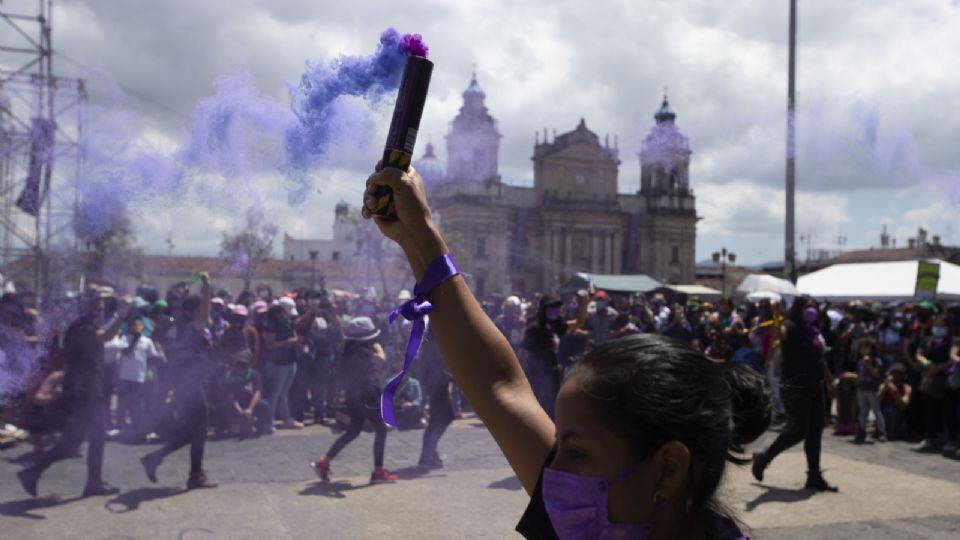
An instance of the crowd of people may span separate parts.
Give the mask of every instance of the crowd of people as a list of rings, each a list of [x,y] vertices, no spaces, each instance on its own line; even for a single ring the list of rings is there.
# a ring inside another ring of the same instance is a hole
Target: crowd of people
[[[835,420],[835,435],[854,436],[855,442],[864,442],[869,434],[880,442],[895,439],[921,442],[918,451],[941,452],[950,457],[957,455],[960,384],[960,305],[939,305],[931,301],[882,303],[852,302],[839,305],[811,302],[806,312],[799,308],[796,325],[808,329],[815,346],[809,351],[811,380],[825,390],[822,405],[826,422]],[[782,373],[785,338],[780,335],[780,327],[791,319],[778,300],[735,303],[727,297],[714,304],[691,299],[684,303],[668,302],[663,294],[610,296],[602,290],[591,296],[583,292],[563,298],[551,295],[526,301],[512,295],[501,303],[489,302],[483,305],[522,360],[527,374],[542,406],[551,414],[559,384],[570,369],[593,348],[618,337],[635,334],[659,334],[685,342],[714,360],[748,365],[767,375],[774,398],[775,425],[788,420],[780,391],[785,381],[794,384],[798,375]]]
[[[215,289],[205,273],[176,285],[163,295],[152,286],[140,286],[132,298],[118,296],[108,284],[92,284],[78,297],[47,304],[30,295],[5,294],[0,305],[5,371],[31,370],[30,383],[17,395],[4,395],[4,415],[32,436],[37,461],[20,473],[20,481],[33,494],[44,468],[75,453],[84,437],[89,440],[87,494],[113,492],[100,473],[104,441],[114,438],[131,443],[163,443],[141,460],[151,482],[166,455],[189,444],[191,465],[188,488],[215,487],[202,468],[205,439],[210,435],[255,437],[273,434],[275,429],[301,429],[310,421],[340,431],[339,439],[311,465],[324,482],[330,479],[332,459],[365,429],[375,432],[373,482],[397,480],[383,465],[388,430],[380,416],[380,393],[387,378],[400,370],[411,323],[389,324],[389,313],[412,296],[404,290],[395,298],[331,295],[328,291],[300,289],[277,294],[266,285],[236,295]],[[958,309],[932,303],[819,305],[813,301],[792,320],[776,299],[736,303],[726,297],[717,303],[653,294],[611,294],[591,289],[570,294],[522,295],[481,299],[480,305],[517,354],[539,404],[553,419],[558,392],[567,373],[592,351],[617,338],[637,334],[657,334],[678,340],[718,362],[747,365],[767,377],[773,395],[774,424],[787,424],[781,446],[790,446],[831,421],[835,404],[835,433],[862,442],[871,434],[878,441],[905,439],[920,442],[918,450],[956,456],[960,390]],[[468,406],[449,375],[429,329],[418,362],[395,396],[399,429],[425,429],[419,467],[443,467],[436,445],[447,427]],[[789,424],[789,405],[797,399],[789,389],[805,375],[782,371],[788,333],[804,330],[812,341],[809,386],[819,387],[809,427]],[[758,475],[782,448],[760,455]],[[51,449],[44,446],[56,432],[62,434]]]

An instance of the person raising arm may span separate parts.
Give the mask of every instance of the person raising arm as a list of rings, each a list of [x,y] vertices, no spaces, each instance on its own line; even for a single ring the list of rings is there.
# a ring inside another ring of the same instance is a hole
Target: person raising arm
[[[594,350],[572,368],[556,398],[556,425],[541,407],[510,344],[480,307],[461,276],[449,277],[436,286],[436,273],[449,249],[431,218],[421,177],[413,170],[382,169],[368,179],[363,216],[375,220],[382,233],[400,244],[421,287],[435,286],[425,293],[432,305],[431,323],[442,357],[455,380],[485,424],[531,498],[516,530],[528,538],[576,540],[606,538],[745,540],[734,520],[714,510],[716,493],[727,461],[744,465],[744,446],[757,439],[769,426],[770,410],[762,379],[749,368],[714,363],[686,344],[659,336],[639,335],[616,339]],[[369,209],[376,208],[374,193],[379,185],[393,189],[395,217],[374,216]]]
[[[439,348],[453,376],[471,405],[488,428],[527,492],[532,494],[543,465],[555,441],[555,427],[546,412],[541,408],[510,344],[477,303],[462,276],[458,275],[441,283],[429,296],[437,315],[431,318]],[[415,277],[419,283],[429,264],[450,251],[432,219],[422,182],[416,173],[402,174],[398,169],[386,168],[368,179],[368,187],[376,184],[389,186],[394,191],[397,219],[375,216],[375,221],[383,234],[397,243],[405,253]],[[371,219],[369,194],[363,212],[364,218]]]

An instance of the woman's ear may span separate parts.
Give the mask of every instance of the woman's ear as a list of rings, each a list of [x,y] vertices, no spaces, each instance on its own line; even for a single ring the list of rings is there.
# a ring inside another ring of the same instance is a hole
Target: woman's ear
[[[671,500],[675,500],[683,494],[690,482],[691,460],[691,454],[688,448],[682,443],[678,441],[669,441],[661,446],[653,456],[655,467],[659,472],[659,479],[655,487],[655,498],[660,498],[657,502]]]

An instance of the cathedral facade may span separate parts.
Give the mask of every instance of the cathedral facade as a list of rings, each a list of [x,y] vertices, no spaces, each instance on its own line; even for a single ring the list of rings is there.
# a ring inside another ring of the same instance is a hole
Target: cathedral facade
[[[618,192],[619,149],[590,130],[583,119],[571,132],[535,140],[533,151],[533,188],[503,183],[497,169],[501,135],[497,123],[485,106],[485,95],[474,76],[463,95],[463,104],[446,137],[447,163],[439,159],[429,143],[424,156],[414,164],[426,184],[435,217],[462,270],[471,277],[476,294],[552,291],[574,273],[615,274],[646,274],[663,283],[688,284],[695,281],[696,203],[689,185],[690,148],[688,139],[679,132],[666,95],[639,153],[641,168],[640,191],[628,195]]]

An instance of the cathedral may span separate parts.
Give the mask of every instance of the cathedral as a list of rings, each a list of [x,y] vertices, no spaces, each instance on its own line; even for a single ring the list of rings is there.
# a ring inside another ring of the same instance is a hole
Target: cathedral
[[[485,95],[474,75],[463,95],[463,104],[446,137],[447,163],[437,157],[432,144],[427,145],[425,155],[414,164],[423,177],[436,219],[462,270],[471,277],[477,295],[553,290],[574,273],[613,274],[645,274],[665,284],[692,284],[695,280],[696,213],[694,196],[689,184],[690,142],[676,127],[676,115],[665,96],[654,117],[655,123],[643,142],[639,154],[641,168],[640,191],[628,195],[618,191],[619,149],[590,130],[583,119],[572,131],[541,140],[538,134],[533,150],[533,188],[505,184],[498,173],[498,155],[501,137],[497,123],[485,105]]]

